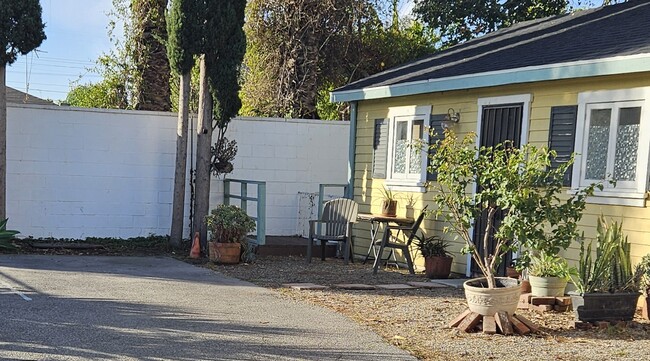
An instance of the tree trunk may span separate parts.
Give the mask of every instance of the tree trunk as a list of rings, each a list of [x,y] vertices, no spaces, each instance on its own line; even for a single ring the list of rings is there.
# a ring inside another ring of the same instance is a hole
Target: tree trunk
[[[188,127],[189,109],[189,101],[191,73],[180,74],[179,107],[177,127],[177,142],[173,200],[172,217],[172,222],[170,234],[170,245],[174,248],[180,248],[182,239],[185,197],[186,166],[187,160]]]
[[[135,80],[135,92],[136,110],[170,111],[171,106],[171,93],[169,84],[170,74],[170,68],[166,50],[167,31],[165,13],[168,0],[133,0],[131,5],[134,29],[134,45],[133,56],[138,75]]]
[[[199,101],[199,111],[197,125],[197,147],[195,187],[195,195],[194,232],[199,232],[202,248],[203,250],[207,249],[207,230],[204,219],[208,215],[209,209],[210,181],[210,168],[212,133],[212,99],[209,89],[205,61],[205,54],[200,57],[200,78]]]
[[[6,65],[1,63],[0,68],[0,220],[3,220],[7,218],[6,211],[6,169],[7,165],[6,152],[7,126],[6,90]]]

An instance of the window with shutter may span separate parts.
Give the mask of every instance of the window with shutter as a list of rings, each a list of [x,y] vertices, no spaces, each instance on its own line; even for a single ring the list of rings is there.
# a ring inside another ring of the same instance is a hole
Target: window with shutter
[[[595,182],[604,184],[604,190],[596,193],[591,199],[594,203],[645,207],[646,192],[648,188],[648,176],[650,145],[650,127],[648,122],[650,107],[650,87],[585,92],[578,94],[578,103],[576,135],[574,144],[576,155],[571,184],[573,188],[583,187]],[[609,183],[612,179],[616,183]]]
[[[435,143],[439,140],[444,139],[444,130],[441,123],[445,120],[446,114],[438,114],[434,115],[431,115],[429,125],[430,132],[429,133],[429,144],[427,166],[427,181],[437,181],[437,173],[435,170],[429,171],[429,168],[431,164],[430,156],[436,151],[429,146],[436,144]]]
[[[388,146],[389,120],[383,119],[376,119],[374,126],[373,153],[372,178],[379,179],[385,179],[386,177]]]
[[[554,169],[564,163],[568,162],[574,150],[575,136],[578,105],[572,106],[556,106],[551,108],[549,136],[548,143],[549,149],[556,151],[557,157],[551,161],[551,168]],[[571,165],[565,174],[563,186],[571,186],[572,174],[573,165]]]

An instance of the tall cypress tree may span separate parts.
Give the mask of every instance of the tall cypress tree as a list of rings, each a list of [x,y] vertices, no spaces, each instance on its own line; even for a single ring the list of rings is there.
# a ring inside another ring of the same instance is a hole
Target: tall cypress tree
[[[201,68],[201,100],[199,104],[199,116],[197,130],[197,137],[195,231],[199,232],[203,246],[207,240],[207,230],[203,221],[209,210],[210,174],[211,145],[213,129],[219,127],[219,139],[222,139],[230,119],[238,113],[242,103],[239,98],[239,73],[245,50],[245,37],[243,32],[244,16],[246,0],[206,0],[204,12],[209,15],[205,20],[203,54]]]
[[[202,39],[198,0],[172,0],[167,20],[168,32],[167,53],[171,68],[180,78],[178,110],[176,161],[172,213],[172,221],[170,235],[170,244],[178,249],[182,240],[185,192],[188,128],[191,70],[194,65],[194,56],[198,53],[200,43]]]
[[[38,47],[46,38],[44,31],[44,25],[42,21],[42,9],[38,0],[2,0],[0,7],[0,43],[4,50],[0,54],[0,219],[6,219],[6,127],[7,123],[6,102],[6,66],[15,62],[19,54],[25,55]]]

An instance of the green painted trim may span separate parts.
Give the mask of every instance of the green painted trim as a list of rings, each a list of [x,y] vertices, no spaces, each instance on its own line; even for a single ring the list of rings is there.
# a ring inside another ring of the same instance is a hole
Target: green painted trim
[[[357,102],[353,100],[350,104],[350,120],[349,143],[349,149],[348,172],[348,185],[346,191],[346,198],[354,199],[354,187],[355,165],[355,159],[357,128]]]
[[[555,80],[622,74],[650,71],[650,53],[639,56],[620,57],[549,65],[541,67],[530,67],[452,77],[437,79],[355,90],[335,92],[331,92],[331,100],[335,102],[341,102],[376,99],[429,93],[433,92],[479,88],[503,85]]]

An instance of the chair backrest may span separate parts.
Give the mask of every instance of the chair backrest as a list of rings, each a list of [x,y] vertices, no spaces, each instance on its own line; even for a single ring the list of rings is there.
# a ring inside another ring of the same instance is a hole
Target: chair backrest
[[[342,222],[340,223],[330,223],[326,225],[324,232],[325,235],[345,235],[346,231],[347,223],[356,221],[358,210],[358,204],[353,200],[345,198],[339,198],[328,201],[324,205],[321,221],[329,221]]]
[[[410,245],[415,237],[421,225],[426,214],[426,210],[429,206],[427,204],[422,210],[415,222],[414,222],[407,240],[406,245]]]

